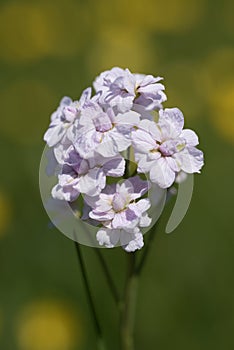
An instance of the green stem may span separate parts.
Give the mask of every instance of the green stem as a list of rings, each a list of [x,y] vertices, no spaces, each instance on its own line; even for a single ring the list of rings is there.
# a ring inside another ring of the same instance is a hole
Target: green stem
[[[97,255],[99,260],[104,274],[106,278],[106,280],[108,284],[113,297],[117,306],[119,306],[120,302],[120,297],[118,291],[114,282],[109,271],[106,263],[99,248],[94,248],[95,252]]]
[[[129,263],[129,271],[126,283],[125,290],[124,302],[122,308],[120,323],[121,343],[121,350],[134,350],[134,339],[133,337],[135,320],[136,302],[137,297],[138,277],[135,272],[136,262],[136,257],[134,253],[128,253]]]
[[[150,230],[147,234],[148,235],[148,239],[146,245],[143,250],[142,254],[141,259],[137,267],[136,268],[135,273],[139,276],[144,266],[146,261],[149,254],[149,251],[150,249],[155,236],[156,236],[159,219],[155,224]]]
[[[98,350],[105,350],[105,345],[104,345],[102,332],[95,307],[95,305],[92,296],[90,286],[88,280],[84,262],[81,251],[79,243],[78,244],[75,240],[75,244],[77,255],[80,265],[82,276],[85,288],[92,317],[97,336],[97,346]]]

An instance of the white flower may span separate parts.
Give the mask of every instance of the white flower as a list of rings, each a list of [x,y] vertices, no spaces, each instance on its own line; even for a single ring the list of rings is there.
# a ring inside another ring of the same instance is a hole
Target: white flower
[[[51,122],[49,128],[44,135],[44,139],[47,143],[50,148],[58,144],[67,143],[66,138],[70,139],[72,135],[72,129],[74,125],[75,121],[79,115],[81,110],[85,107],[90,99],[91,95],[91,88],[87,88],[82,94],[79,101],[72,101],[69,97],[65,97],[62,99],[58,108],[51,116]]]
[[[182,112],[176,108],[172,108],[159,111],[159,119],[158,123],[147,120],[143,120],[138,124],[138,128],[132,132],[132,143],[135,150],[135,158],[138,163],[138,172],[149,173],[151,181],[158,184],[161,188],[167,188],[171,186],[175,180],[177,174],[181,171],[188,173],[192,173],[199,172],[204,163],[203,160],[203,153],[195,147],[198,143],[198,137],[192,130],[186,129],[183,130],[184,122],[184,118]]]
[[[114,111],[110,108],[105,111],[96,103],[93,104],[82,111],[79,121],[79,127],[76,132],[76,135],[73,142],[75,147],[83,158],[87,158],[91,156],[94,151],[95,151],[104,157],[111,157],[127,149],[131,144],[131,132],[134,126],[138,124],[140,120],[138,112],[130,111],[124,114],[119,114],[115,115]]]
[[[53,187],[52,192],[53,199],[54,198],[71,202],[77,199],[80,193],[86,194],[90,196],[97,196],[106,185],[106,176],[119,177],[123,175],[125,170],[125,163],[124,158],[120,156],[112,157],[111,159],[102,157],[95,154],[94,157],[87,160],[83,158],[71,147],[62,169],[62,173],[58,175],[58,184]]]
[[[159,83],[162,79],[161,77],[154,77],[151,75],[133,74],[127,69],[124,70],[120,68],[116,67],[108,71],[103,72],[100,76],[95,79],[94,86],[95,90],[100,94],[99,103],[105,106],[110,106],[120,112],[123,113],[133,108],[133,104],[144,106],[147,110],[152,110],[161,108],[164,101],[166,101],[166,96],[163,90],[165,89],[163,84]]]
[[[145,227],[149,226],[151,222],[151,218],[148,217],[147,211],[150,207],[150,202],[148,198],[139,199],[149,190],[149,183],[140,179],[138,176],[125,180],[122,184],[115,184],[108,186],[96,197],[91,198],[86,196],[85,200],[92,209],[89,214],[90,218],[102,223],[103,227],[97,234],[97,239],[101,245],[105,244],[105,246],[109,247],[120,240],[121,245],[127,246],[129,250],[131,241],[132,250],[141,241],[143,245],[142,235],[138,227]]]

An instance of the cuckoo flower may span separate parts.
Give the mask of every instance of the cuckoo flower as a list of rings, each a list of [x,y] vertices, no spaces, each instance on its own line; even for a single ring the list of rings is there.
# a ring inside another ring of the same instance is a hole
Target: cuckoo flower
[[[114,246],[120,240],[121,245],[127,246],[131,245],[138,249],[143,246],[143,240],[139,227],[146,227],[150,225],[151,221],[147,214],[147,211],[150,207],[150,202],[148,198],[139,199],[149,190],[149,183],[140,179],[139,176],[135,176],[124,181],[120,184],[115,184],[107,186],[97,197],[91,197],[86,196],[85,200],[92,209],[89,214],[89,217],[103,224],[103,228],[97,232],[97,239],[101,245],[108,247]],[[135,241],[134,245],[132,241]]]
[[[159,77],[154,77],[151,75],[133,74],[127,69],[124,70],[120,68],[116,67],[108,71],[103,72],[100,76],[95,79],[94,86],[95,90],[100,94],[99,102],[103,105],[107,105],[117,109],[117,111],[123,113],[130,110],[134,104],[143,106],[150,110],[162,108],[162,104],[166,99],[166,94],[162,91],[166,88],[159,82],[163,79]]]
[[[184,118],[182,112],[176,108],[172,108],[170,109],[160,110],[158,123],[147,120],[143,120],[138,124],[138,128],[132,132],[132,140],[135,151],[135,158],[138,163],[138,172],[149,173],[151,181],[158,184],[161,188],[167,188],[171,186],[175,180],[177,174],[182,171],[185,173],[191,173],[200,172],[200,170],[203,165],[203,153],[194,146],[198,146],[198,137],[192,130],[186,129],[183,130],[184,122]]]
[[[120,156],[113,157],[110,159],[101,157],[100,155],[94,155],[94,157],[89,159],[83,159],[72,146],[69,153],[68,151],[68,156],[65,160],[62,170],[62,172],[58,177],[58,183],[52,190],[52,196],[57,199],[64,200],[71,202],[78,198],[80,193],[86,194],[90,196],[97,196],[106,185],[106,176],[119,177],[123,175],[125,170],[125,160]]]
[[[79,128],[78,128],[73,142],[76,149],[84,158],[89,158],[94,151],[105,157],[112,157],[125,150],[131,145],[131,132],[134,126],[138,124],[140,120],[138,112],[131,111],[121,114],[115,114],[112,108],[108,108],[105,112],[97,103],[94,103],[82,111],[79,121]]]
[[[65,97],[62,99],[58,108],[51,116],[51,122],[49,128],[44,135],[44,139],[47,143],[49,147],[53,147],[57,145],[65,144],[69,143],[69,139],[72,137],[73,129],[74,124],[79,115],[81,110],[87,106],[91,96],[91,88],[87,88],[82,94],[79,101],[72,101],[69,97]]]

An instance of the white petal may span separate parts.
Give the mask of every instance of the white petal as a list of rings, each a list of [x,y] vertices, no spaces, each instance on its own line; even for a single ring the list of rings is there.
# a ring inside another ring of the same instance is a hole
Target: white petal
[[[129,252],[133,252],[137,250],[142,248],[144,245],[143,237],[140,231],[139,231],[136,233],[129,233],[125,231],[122,231],[121,234],[120,238],[121,244],[126,251]]]
[[[112,138],[113,142],[116,146],[118,152],[121,152],[126,150],[131,144],[131,140],[130,133],[129,134],[125,134],[120,131],[120,130],[116,128],[110,132],[110,137]]]
[[[103,245],[108,248],[112,248],[116,245],[119,240],[120,236],[120,231],[118,230],[105,229],[103,228],[98,231],[96,236],[97,240],[102,247]]]
[[[194,147],[187,147],[182,151],[174,155],[175,158],[178,162],[182,170],[187,173],[199,173],[204,163],[203,156],[203,152]]]
[[[139,123],[138,128],[144,130],[150,134],[152,135],[155,140],[161,141],[161,135],[160,130],[157,125],[154,121],[151,121],[146,119],[144,120],[143,120]]]
[[[98,195],[105,186],[106,182],[106,177],[102,169],[98,168],[93,168],[95,169],[90,169],[88,173],[84,176],[80,176],[80,179],[78,185],[80,192],[86,194],[90,196],[94,196]]]
[[[162,188],[166,188],[170,187],[173,183],[175,179],[175,173],[170,167],[168,164],[168,162],[163,158],[161,158],[155,162],[154,165],[150,171],[150,177],[151,181],[156,183]]]
[[[115,123],[118,125],[125,125],[129,127],[137,126],[139,124],[140,120],[140,114],[134,111],[130,111],[123,114],[118,114],[115,118]]]
[[[54,146],[62,139],[66,132],[66,130],[61,123],[57,125],[49,127],[49,128],[46,132],[44,136],[44,139],[47,143],[49,147],[53,147]]]
[[[162,129],[164,127],[162,126],[170,127],[167,131],[168,135],[166,136],[174,138],[177,137],[181,134],[184,124],[184,117],[182,112],[177,108],[167,108],[164,110],[160,110],[159,113],[159,124]]]
[[[118,177],[123,176],[123,175],[125,171],[125,162],[124,158],[120,157],[117,157],[105,162],[103,166],[103,170],[107,176],[116,177]]]
[[[97,152],[104,157],[109,158],[117,155],[118,153],[118,149],[116,144],[112,138],[108,135],[109,133],[104,136],[102,141],[98,144],[96,144],[96,152]]]
[[[152,220],[153,219],[149,217],[147,213],[146,213],[144,214],[143,214],[140,220],[139,225],[141,227],[147,227],[151,224]]]
[[[157,145],[155,139],[147,132],[143,130],[139,129],[137,130],[132,132],[132,142],[134,149],[141,153],[147,153],[152,150],[157,148]]]
[[[187,145],[191,146],[195,146],[199,144],[199,140],[198,137],[194,131],[189,129],[184,129],[181,134],[180,137],[184,138],[186,141]]]
[[[147,211],[150,207],[151,206],[150,201],[148,198],[144,198],[135,203],[129,205],[129,208],[135,212],[138,217],[142,216],[143,213]]]

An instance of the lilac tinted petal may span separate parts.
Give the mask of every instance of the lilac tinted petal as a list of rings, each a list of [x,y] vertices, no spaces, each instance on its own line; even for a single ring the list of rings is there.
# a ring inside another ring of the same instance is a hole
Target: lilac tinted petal
[[[159,125],[161,126],[165,125],[165,124],[169,126],[168,136],[171,137],[177,137],[181,134],[184,124],[184,120],[183,113],[177,108],[167,108],[164,110],[160,110],[159,113]]]
[[[183,171],[187,173],[199,173],[203,165],[204,165],[203,152],[194,147],[190,146],[192,147],[187,147],[187,148],[180,152],[175,154],[174,157],[176,159],[180,166]]]
[[[94,210],[89,213],[90,218],[94,219],[98,221],[108,221],[113,219],[114,217],[114,213],[113,211],[105,212],[99,212]]]
[[[105,186],[106,182],[106,177],[101,168],[94,168],[94,169],[90,169],[86,175],[82,176],[80,176],[80,179],[77,187],[78,187],[80,192],[88,195],[89,196],[94,196],[98,195]]]
[[[127,94],[124,96],[119,96],[119,95],[114,98],[111,98],[112,95],[107,96],[105,100],[106,104],[110,104],[111,107],[117,107],[117,108],[120,113],[124,113],[130,111],[131,107],[132,108],[134,96],[130,96]]]
[[[138,125],[140,121],[140,114],[134,111],[130,111],[123,114],[118,114],[115,118],[115,123],[118,125],[125,125],[130,127]]]
[[[186,141],[187,145],[191,146],[195,146],[199,144],[198,136],[197,136],[195,132],[189,129],[184,129],[181,134],[180,137],[184,138]]]
[[[168,162],[163,158],[159,158],[154,164],[154,165],[150,171],[150,177],[151,181],[156,183],[162,188],[166,188],[170,187],[173,183],[175,179],[175,173],[170,167],[168,164]]]
[[[138,92],[142,94],[147,98],[151,98],[153,101],[155,98],[157,99],[158,92],[161,90],[164,90],[165,88],[163,84],[158,83],[156,84],[150,84],[143,86],[142,85],[139,89],[138,87]]]
[[[53,147],[54,146],[62,139],[66,132],[66,131],[61,124],[60,124],[53,126],[49,127],[49,128],[46,132],[44,136],[44,141],[46,141],[49,147]]]
[[[77,151],[81,156],[82,157],[88,159],[86,158],[90,157],[90,153],[94,151],[96,148],[98,143],[96,139],[95,140],[96,133],[95,129],[91,129],[87,130],[86,128],[82,128],[79,133],[75,142],[74,141],[74,146]]]
[[[112,248],[116,245],[119,240],[120,236],[120,230],[107,229],[103,228],[98,231],[96,236],[97,240],[102,247],[103,245],[108,248]]]
[[[128,252],[133,252],[137,250],[142,248],[144,245],[143,237],[140,231],[139,231],[135,233],[129,233],[125,231],[121,231],[120,242],[124,249]]]
[[[142,153],[147,153],[152,150],[158,148],[154,139],[150,134],[143,130],[141,130],[139,129],[132,132],[132,143],[135,150]]]
[[[99,199],[99,196],[93,196],[93,197],[85,195],[83,198],[84,198],[84,202],[90,207],[92,208],[96,208],[97,204],[96,204]]]
[[[155,155],[155,159],[151,159],[150,157],[145,154],[137,153],[135,153],[135,159],[138,163],[138,167],[137,169],[138,173],[145,173],[149,172],[152,167],[153,167],[155,160],[161,157],[161,155],[158,151],[157,153],[152,153],[152,155]]]
[[[61,99],[60,103],[60,107],[67,106],[68,106],[72,103],[72,99],[70,97],[66,96],[65,96]]]
[[[71,169],[70,174],[69,175],[69,171],[68,170],[66,174],[59,174],[58,177],[59,181],[59,185],[64,186],[72,185],[72,186],[77,184],[78,180],[78,178],[74,176],[74,174]]]
[[[90,104],[87,108],[83,109],[82,108],[81,114],[79,119],[80,125],[85,126],[90,126],[92,123],[92,119],[98,114],[103,113],[103,111],[99,104],[94,102],[90,102]]]
[[[143,120],[139,123],[138,128],[144,130],[148,133],[156,140],[160,142],[161,140],[161,134],[160,130],[158,126],[154,121],[147,120]]]
[[[101,192],[99,196],[91,197],[86,195],[84,198],[85,202],[91,207],[95,210],[99,211],[100,212],[106,212],[111,210],[112,209],[112,205],[111,205],[113,197],[113,194],[109,194],[102,193]],[[106,188],[111,186],[106,186]]]
[[[98,144],[96,144],[96,152],[98,153],[102,156],[108,158],[116,156],[119,153],[118,148],[115,141],[112,137],[110,137],[109,133],[106,133],[103,138],[101,142]]]
[[[130,136],[122,134],[117,128],[115,128],[109,132],[110,136],[109,136],[112,141],[113,145],[115,145],[117,152],[121,152],[127,149],[131,144],[131,140]]]
[[[178,164],[174,158],[170,157],[166,157],[165,159],[168,165],[172,170],[172,171],[177,172],[181,171],[180,170],[180,168]]]
[[[58,184],[59,185],[54,186],[51,193],[53,198],[61,200],[63,200],[71,202],[75,200],[76,200],[80,193],[79,192],[79,191],[70,186],[63,187]]]
[[[136,203],[133,203],[129,205],[129,208],[135,213],[137,217],[141,217],[143,213],[145,213],[150,207],[151,206],[150,201],[148,198],[145,198],[140,200]]]
[[[54,153],[55,157],[58,162],[58,163],[63,165],[66,158],[67,158],[68,154],[73,147],[71,144],[71,143],[66,137],[61,144],[61,142],[57,144],[56,145],[54,148]]]
[[[124,191],[128,190],[127,191],[130,196],[131,200],[134,199],[139,198],[145,194],[148,191],[150,187],[150,183],[147,181],[141,180],[141,179],[138,175],[128,179],[123,183],[122,183],[120,188],[120,192]]]
[[[141,84],[137,83],[142,87],[150,85],[148,84],[153,84],[157,83],[162,80],[164,79],[161,77],[155,77],[151,75],[142,75],[142,79],[143,78],[140,83]],[[139,83],[139,78],[138,81]]]
[[[125,161],[123,157],[117,157],[105,162],[103,166],[103,170],[107,176],[116,177],[118,177],[123,176],[123,175],[125,171]]]
[[[93,122],[95,126],[96,131],[105,132],[111,129],[112,127],[112,122],[111,120],[106,113],[102,112],[103,113],[95,114],[97,115],[93,118]]]
[[[89,88],[85,89],[82,94],[79,100],[79,103],[82,108],[85,104],[91,97],[92,90],[90,86]]]
[[[112,221],[112,227],[115,228],[123,228],[132,224],[132,221],[136,219],[137,218],[134,212],[129,209],[118,213],[115,213],[115,215]]]
[[[148,215],[147,213],[146,213],[142,215],[140,219],[139,226],[142,227],[146,227],[150,226],[150,225],[152,221],[152,220]]]

